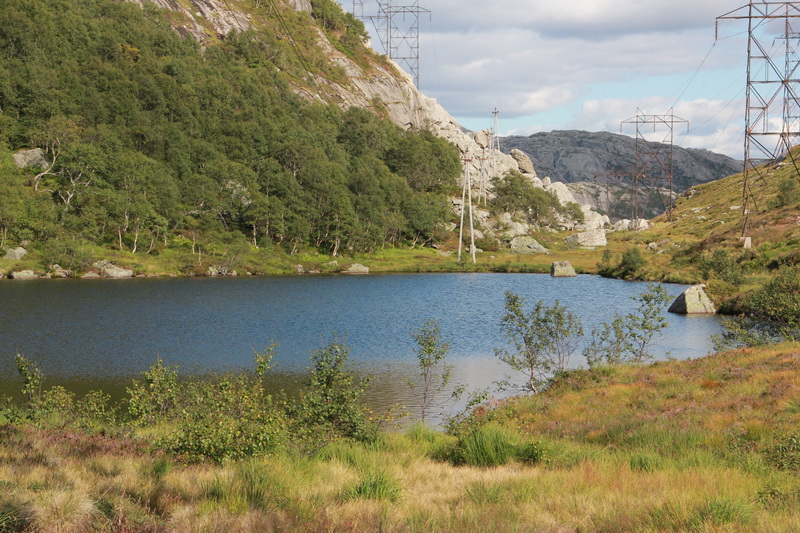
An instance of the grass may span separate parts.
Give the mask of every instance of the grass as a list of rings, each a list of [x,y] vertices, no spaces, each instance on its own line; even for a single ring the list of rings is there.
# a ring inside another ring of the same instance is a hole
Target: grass
[[[800,344],[785,344],[774,348],[738,350],[690,361],[569,372],[543,394],[509,399],[474,420],[477,430],[457,438],[417,424],[402,433],[384,433],[374,444],[332,443],[310,457],[287,451],[271,457],[214,463],[183,463],[180,458],[150,450],[146,435],[122,431],[110,436],[73,430],[44,430],[25,424],[0,428],[0,529],[14,531],[274,530],[296,531],[800,531],[800,480],[797,476],[800,382]]]

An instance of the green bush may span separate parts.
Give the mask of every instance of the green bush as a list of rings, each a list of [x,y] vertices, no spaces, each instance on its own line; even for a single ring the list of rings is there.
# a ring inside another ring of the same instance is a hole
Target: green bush
[[[301,446],[312,452],[327,443],[339,439],[350,439],[362,442],[371,442],[377,438],[379,428],[377,422],[371,418],[369,409],[363,404],[363,398],[369,379],[360,378],[349,362],[350,348],[335,339],[312,354],[312,367],[301,396],[290,408],[292,423],[292,433]]]
[[[635,246],[633,246],[623,253],[621,260],[617,267],[620,276],[626,279],[636,278],[640,269],[642,269],[647,263],[646,259],[642,256],[640,250]]]

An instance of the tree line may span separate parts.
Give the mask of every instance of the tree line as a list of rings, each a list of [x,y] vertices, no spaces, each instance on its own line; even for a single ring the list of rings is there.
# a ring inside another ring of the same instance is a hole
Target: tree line
[[[178,35],[158,8],[108,0],[38,2],[34,0],[7,0],[0,11],[0,225],[4,242],[82,240],[136,253],[157,253],[180,237],[196,242],[247,242],[256,247],[280,246],[291,252],[309,246],[334,255],[369,251],[402,243],[429,244],[449,216],[445,197],[460,173],[459,153],[453,145],[425,131],[405,131],[363,109],[340,110],[335,106],[301,100],[292,89],[309,83],[309,74],[332,77],[338,74],[313,43],[313,22],[307,14],[281,8],[281,26],[263,5],[264,23],[256,30],[236,31],[203,49],[194,39]],[[336,45],[362,60],[369,54],[357,38],[358,32],[333,15],[327,2],[315,2],[315,14],[327,33],[339,35]],[[44,150],[47,163],[39,168],[19,170],[10,161],[10,153],[33,146]],[[280,36],[288,25],[300,55]]]

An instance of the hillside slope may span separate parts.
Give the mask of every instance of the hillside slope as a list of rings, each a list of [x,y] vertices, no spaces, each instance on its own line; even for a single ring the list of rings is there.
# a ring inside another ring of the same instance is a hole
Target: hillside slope
[[[605,132],[592,132],[569,130],[536,133],[530,136],[512,136],[501,138],[501,148],[506,151],[516,148],[528,153],[534,163],[540,175],[569,183],[592,180],[595,175],[616,172],[630,172],[636,162],[636,140],[629,136]],[[694,185],[722,178],[741,171],[742,163],[730,157],[706,150],[688,149],[675,145],[673,149],[674,175],[673,189],[681,192]],[[652,143],[657,148],[664,145]]]

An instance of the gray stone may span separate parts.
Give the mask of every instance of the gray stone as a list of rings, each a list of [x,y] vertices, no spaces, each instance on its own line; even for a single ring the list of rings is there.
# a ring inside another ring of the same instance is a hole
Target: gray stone
[[[52,277],[57,278],[67,278],[73,275],[73,271],[64,268],[57,264],[50,265],[50,272]]]
[[[573,267],[569,261],[556,261],[551,264],[551,277],[575,277],[577,274]]]
[[[102,277],[97,272],[93,271],[88,271],[81,276],[81,279],[99,279]]]
[[[511,158],[512,156],[517,163],[521,173],[536,176],[534,166],[529,156],[520,150],[516,149],[512,149],[510,152]]]
[[[25,168],[34,167],[45,168],[49,166],[49,162],[47,160],[43,151],[39,148],[23,150],[14,153],[12,157],[15,164],[20,168]]]
[[[116,279],[131,278],[133,275],[133,270],[120,267],[117,266],[107,260],[103,260],[94,263],[93,267],[97,269],[101,277]]]
[[[342,273],[349,274],[369,274],[369,268],[361,264],[353,263],[348,269],[342,271]]]
[[[752,247],[752,241],[751,237],[745,237],[743,247],[745,248],[743,249],[750,250]]]
[[[9,260],[13,260],[15,261],[20,260],[28,253],[23,247],[19,247],[14,249],[8,249],[4,255],[4,259]]]
[[[537,254],[535,253],[549,254],[549,251],[531,236],[519,236],[512,239],[509,244],[512,252],[519,254]]]
[[[305,270],[302,264],[297,264],[292,268],[294,268],[294,272],[297,274],[304,274],[305,272]]]
[[[570,236],[565,239],[565,243],[568,245],[583,247],[589,247],[606,246],[607,243],[605,230],[601,229],[589,231],[575,234]]]
[[[676,299],[669,308],[667,312],[678,314],[716,314],[716,308],[706,294],[704,290],[705,285],[695,285],[687,289],[680,295]]]
[[[653,251],[657,250],[659,246],[658,243],[654,242],[652,242],[647,245],[647,249]]]
[[[11,279],[20,280],[37,279],[40,277],[37,273],[32,270],[22,270],[20,271],[12,271],[9,276]]]

